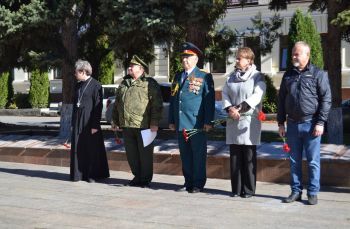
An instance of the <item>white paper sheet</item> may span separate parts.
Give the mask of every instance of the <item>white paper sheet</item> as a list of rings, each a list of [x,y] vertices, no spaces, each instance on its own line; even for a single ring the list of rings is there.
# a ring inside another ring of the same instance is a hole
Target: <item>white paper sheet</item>
[[[152,132],[151,129],[144,129],[146,130],[142,130],[141,133],[143,141],[143,143],[144,147],[145,147],[152,143],[154,140],[157,134],[157,131]]]

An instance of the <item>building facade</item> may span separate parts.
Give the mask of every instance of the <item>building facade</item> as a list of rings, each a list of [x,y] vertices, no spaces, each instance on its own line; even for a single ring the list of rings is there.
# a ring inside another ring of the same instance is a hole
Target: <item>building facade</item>
[[[266,55],[259,55],[258,46],[259,38],[255,37],[241,37],[241,43],[245,46],[252,47],[256,52],[256,63],[261,72],[268,74],[272,77],[275,87],[278,88],[282,77],[286,69],[287,51],[288,44],[287,39],[291,19],[295,11],[299,8],[303,13],[307,12],[309,6],[312,1],[292,1],[292,4],[288,5],[288,9],[283,11],[278,12],[283,19],[283,23],[280,29],[281,36],[273,45],[271,52]],[[224,25],[236,30],[242,34],[247,33],[247,29],[253,26],[251,19],[259,13],[260,11],[264,20],[269,20],[276,12],[269,10],[268,7],[269,0],[247,0],[248,5],[243,8],[239,6],[239,0],[232,0],[231,5],[223,19],[218,22],[220,25]],[[155,45],[155,60],[149,65],[149,73],[159,82],[169,82],[169,58],[166,46],[160,45]],[[204,69],[212,73],[214,78],[216,91],[221,91],[226,78],[234,69],[234,64],[235,59],[234,54],[220,61],[205,64]],[[342,64],[342,81],[343,99],[350,98],[350,44],[342,40],[341,56]],[[15,93],[28,93],[29,89],[29,80],[30,74],[20,69],[14,69],[14,82],[13,82]],[[322,13],[318,12],[310,12],[323,41],[327,33],[327,12]],[[62,83],[60,75],[57,71],[52,70],[49,72],[50,86],[50,94],[58,94],[62,92]],[[115,75],[114,80],[117,85],[125,74],[121,63],[116,63]],[[325,68],[327,71],[327,59],[332,57],[324,56]],[[233,53],[238,47],[232,47]],[[330,44],[323,43],[323,48]]]

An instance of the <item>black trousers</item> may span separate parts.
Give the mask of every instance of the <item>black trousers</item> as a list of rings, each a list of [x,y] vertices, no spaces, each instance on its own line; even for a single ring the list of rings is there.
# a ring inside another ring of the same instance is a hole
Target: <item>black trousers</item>
[[[256,187],[256,166],[257,162],[256,157],[256,145],[240,145],[230,144],[230,164],[231,180],[232,192],[233,194],[242,195],[247,194],[254,195]]]
[[[141,129],[137,128],[123,128],[123,136],[126,153],[127,159],[132,172],[135,177],[134,181],[138,183],[147,183],[151,182],[153,175],[153,156],[154,142],[144,148],[141,133]]]

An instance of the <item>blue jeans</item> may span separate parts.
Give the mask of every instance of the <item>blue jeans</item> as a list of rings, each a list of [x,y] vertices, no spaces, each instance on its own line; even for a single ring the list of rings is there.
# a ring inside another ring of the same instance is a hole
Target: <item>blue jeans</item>
[[[308,184],[307,195],[317,195],[320,189],[320,143],[321,137],[313,136],[314,125],[311,121],[307,121],[300,123],[288,120],[286,138],[287,136],[287,142],[291,149],[290,154],[291,185],[292,193],[298,193],[302,192],[303,188],[302,181],[302,165],[303,153],[304,151],[307,160],[308,168]]]

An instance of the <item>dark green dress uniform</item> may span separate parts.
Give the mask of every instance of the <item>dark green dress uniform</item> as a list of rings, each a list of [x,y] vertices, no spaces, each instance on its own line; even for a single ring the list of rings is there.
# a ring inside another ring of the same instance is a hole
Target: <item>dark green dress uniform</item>
[[[169,123],[175,125],[178,135],[179,149],[182,162],[182,168],[185,179],[185,186],[187,190],[198,188],[202,190],[206,182],[206,168],[207,146],[207,138],[206,133],[202,131],[192,136],[186,141],[182,133],[183,129],[189,130],[194,129],[203,129],[204,124],[212,125],[211,121],[213,121],[215,108],[215,97],[214,84],[212,75],[201,70],[196,66],[193,71],[181,82],[183,77],[184,71],[176,74],[172,87],[172,93],[169,110]]]
[[[133,80],[132,76],[126,75],[117,90],[116,95],[115,106],[113,112],[113,123],[123,129],[123,138],[128,162],[132,172],[135,177],[131,184],[136,186],[140,185],[141,186],[147,185],[151,182],[153,175],[153,154],[154,144],[152,143],[144,148],[141,134],[141,130],[149,129],[151,125],[158,126],[162,111],[162,98],[160,88],[156,80],[153,79],[144,75],[140,76],[137,80]]]

